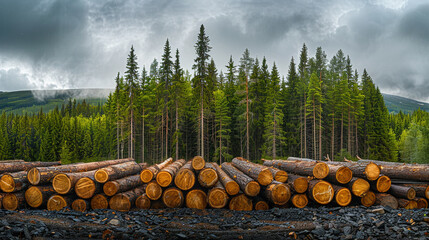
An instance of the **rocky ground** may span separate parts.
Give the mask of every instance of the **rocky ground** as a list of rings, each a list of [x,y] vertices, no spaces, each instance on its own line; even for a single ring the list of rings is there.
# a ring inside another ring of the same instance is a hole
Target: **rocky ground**
[[[396,210],[386,207],[377,207],[365,208],[361,207],[337,208],[320,207],[299,209],[294,208],[282,209],[275,208],[270,210],[245,212],[209,209],[205,210],[185,209],[139,210],[122,213],[111,210],[99,210],[82,213],[66,209],[58,212],[43,210],[0,211],[0,239],[187,239],[191,238],[204,239],[277,239],[293,238],[300,239],[429,239],[429,209],[405,210]]]

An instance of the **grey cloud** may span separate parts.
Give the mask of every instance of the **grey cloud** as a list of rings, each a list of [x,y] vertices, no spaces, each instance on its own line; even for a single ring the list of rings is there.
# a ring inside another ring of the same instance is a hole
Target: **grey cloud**
[[[23,90],[27,90],[31,89],[32,85],[29,80],[27,75],[23,73],[17,68],[12,68],[14,69],[5,70],[1,70],[0,68],[0,90],[3,89]]]

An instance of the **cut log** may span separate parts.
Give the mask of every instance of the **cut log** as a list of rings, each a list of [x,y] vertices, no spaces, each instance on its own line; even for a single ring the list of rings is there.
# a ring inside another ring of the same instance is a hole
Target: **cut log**
[[[162,200],[159,200],[155,201],[151,201],[151,209],[165,209],[166,207]]]
[[[97,170],[94,175],[94,180],[100,183],[106,183],[107,181],[111,181],[136,174],[141,172],[142,170],[141,165],[133,161],[128,161],[130,162],[126,162],[119,164],[108,166]]]
[[[263,199],[259,197],[257,197],[253,199],[254,210],[268,210],[269,208],[269,204]]]
[[[6,196],[7,193],[1,193],[0,191],[0,209],[2,209],[2,203],[4,196]]]
[[[109,204],[110,208],[114,210],[123,212],[128,211],[134,206],[136,199],[140,196],[145,193],[145,189],[147,185],[145,185],[147,184],[143,185],[125,192],[122,192],[115,195],[109,200]],[[140,179],[139,175],[135,175],[138,176],[140,181]]]
[[[14,193],[7,193],[3,198],[2,202],[2,206],[4,209],[13,211],[19,209],[26,207],[25,206],[25,199],[24,192],[18,192]]]
[[[403,198],[411,200],[415,198],[416,196],[416,192],[414,188],[413,187],[396,185],[392,184],[390,188],[389,193],[396,197],[401,198]]]
[[[199,172],[198,177],[198,181],[202,187],[210,188],[214,186],[218,181],[219,179],[215,166],[211,163],[206,163],[205,167]]]
[[[414,209],[418,208],[418,203],[416,201],[407,199],[398,199],[399,207],[401,208],[410,209]]]
[[[143,183],[140,178],[140,174],[138,174],[126,177],[112,181],[106,182],[103,187],[103,192],[108,196],[112,196],[118,193],[125,192],[137,187],[138,187],[144,184]]]
[[[425,165],[380,165],[381,171],[381,173],[388,176],[393,179],[400,179],[413,180],[420,181],[429,182],[429,167]]]
[[[168,158],[168,159],[164,161],[161,163],[153,165],[141,171],[140,177],[143,183],[148,183],[154,179],[158,172],[168,165],[173,162],[173,160],[172,158]]]
[[[162,195],[163,191],[161,187],[157,182],[153,180],[149,183],[147,185],[145,192],[148,198],[153,201],[160,199]]]
[[[374,181],[370,181],[371,189],[377,192],[383,193],[388,191],[390,189],[391,185],[391,179],[387,176],[383,175],[378,178],[378,179]]]
[[[94,195],[99,193],[102,191],[101,184],[98,183],[94,181],[94,177],[84,177],[79,179],[76,183],[74,188],[75,190],[76,195],[81,198],[86,199],[92,198]]]
[[[376,160],[360,159],[356,162],[361,163],[365,163],[372,162],[379,165],[392,165],[399,166],[403,165],[416,166],[424,166],[429,167],[429,164],[423,164],[413,163],[395,162],[382,161]]]
[[[71,206],[73,210],[81,212],[85,212],[90,209],[90,202],[86,200],[82,199],[77,199],[73,201]]]
[[[320,204],[324,205],[329,203],[333,200],[334,196],[334,190],[331,184],[325,181],[321,180],[310,180],[309,183],[308,197],[312,200]]]
[[[264,192],[267,199],[274,204],[278,205],[282,205],[286,204],[289,200],[291,196],[291,190],[289,186],[283,183],[278,182],[274,180],[271,184],[266,187]]]
[[[428,199],[429,199],[429,185],[425,184],[401,184],[401,186],[405,186],[412,187],[414,188],[416,192],[416,196],[421,197]]]
[[[260,185],[265,186],[269,185],[273,180],[273,176],[270,169],[268,167],[250,162],[244,159],[233,158],[232,162],[233,166],[252,178],[257,181]]]
[[[95,210],[96,209],[108,209],[108,201],[109,201],[108,197],[104,194],[96,194],[95,196],[91,198],[91,208]]]
[[[264,161],[264,166],[271,166],[276,167],[283,170],[287,172],[305,176],[313,176],[318,179],[323,179],[328,176],[329,172],[329,167],[326,163],[322,162],[312,161],[298,161],[278,160],[268,160]]]
[[[389,194],[385,193],[375,193],[376,199],[376,200],[375,204],[378,205],[384,206],[388,206],[394,209],[397,209],[399,205],[397,198]]]
[[[56,175],[55,176],[52,181],[52,185],[55,191],[60,194],[67,194],[71,192],[79,179],[84,178],[93,178],[94,175],[96,170],[91,170],[93,171],[84,172],[64,173],[60,173]]]
[[[204,168],[205,166],[205,161],[203,157],[199,156],[195,156],[192,160],[192,166],[194,170],[198,171]]]
[[[352,195],[349,189],[341,186],[336,185],[332,185],[332,186],[334,190],[335,201],[338,205],[343,207],[347,206],[351,203],[352,199]]]
[[[418,204],[418,208],[428,208],[428,201],[424,198],[419,197],[414,199],[417,203]]]
[[[184,191],[186,191],[190,189],[195,185],[196,179],[194,171],[192,167],[192,161],[188,161],[178,170],[174,177],[174,180],[175,186]]]
[[[184,197],[183,192],[179,189],[175,187],[170,187],[163,192],[162,196],[162,200],[166,207],[171,208],[178,208],[183,206],[185,198]]]
[[[55,194],[48,199],[47,205],[47,209],[50,211],[58,211],[66,207],[70,207],[74,199],[74,197],[70,195],[66,196]]]
[[[30,207],[37,208],[42,207],[46,207],[47,202],[50,197],[55,194],[55,192],[52,186],[48,185],[49,186],[32,186],[28,188],[25,192],[25,199],[27,203]]]
[[[0,164],[9,163],[21,163],[26,161],[23,160],[0,160]]]
[[[353,177],[353,173],[349,168],[345,166],[337,165],[327,164],[329,168],[329,173],[326,179],[334,183],[339,184],[346,184],[351,181],[351,180]]]
[[[369,191],[362,197],[361,198],[361,204],[366,207],[369,207],[375,204],[376,200],[376,197],[374,192],[370,191]]]
[[[7,162],[5,163],[1,163],[0,166],[0,174],[5,173],[10,173],[22,171],[27,171],[35,167],[46,167],[59,165],[62,163],[58,162]]]
[[[253,204],[251,199],[249,198],[244,194],[238,194],[232,198],[229,204],[229,208],[230,210],[245,211],[252,211],[253,207]]]
[[[260,191],[260,187],[259,183],[255,181],[250,177],[245,174],[238,169],[234,167],[231,163],[224,162],[221,166],[224,171],[234,180],[235,180],[240,187],[243,192],[247,195],[253,197],[258,195]]]
[[[291,201],[294,206],[298,208],[304,208],[308,203],[308,199],[306,194],[296,194],[292,196]]]
[[[146,193],[141,194],[143,195],[138,196],[138,197],[135,202],[136,207],[140,209],[150,209],[151,205],[151,200],[147,197]]]
[[[223,185],[219,180],[212,189],[209,190],[208,195],[208,203],[210,207],[218,209],[220,208],[224,208],[227,204],[229,199],[228,195]]]
[[[133,161],[133,159],[128,158],[126,159],[122,159],[102,161],[98,162],[82,163],[71,164],[58,166],[44,167],[33,167],[28,171],[27,178],[30,184],[35,185],[43,184],[50,182],[54,178],[57,173],[63,173],[84,172],[91,171],[111,165],[123,163],[124,162]]]
[[[199,189],[193,189],[186,194],[186,207],[191,208],[201,209],[205,209],[207,205],[207,195],[203,190]]]
[[[309,179],[306,177],[304,177],[292,174],[288,174],[288,178],[287,182],[292,186],[294,191],[297,193],[303,193],[307,191],[308,187],[308,183]]]
[[[8,193],[21,191],[22,190],[26,189],[28,185],[28,182],[26,176],[27,176],[27,172],[26,171],[22,171],[18,172],[10,173],[6,173],[0,177],[0,186],[1,190]]]
[[[349,189],[353,194],[354,195],[358,197],[362,197],[365,194],[370,190],[370,186],[369,182],[361,178],[353,177],[352,179],[347,185]]]
[[[170,164],[164,168],[160,171],[158,173],[156,176],[156,180],[161,187],[166,187],[170,186],[173,181],[175,175],[180,168],[186,163],[184,159],[180,159]]]
[[[287,172],[274,167],[269,167],[269,169],[271,172],[275,181],[281,182],[285,183],[287,181],[288,177],[288,176]]]
[[[226,192],[231,196],[238,194],[240,190],[240,186],[230,177],[229,177],[227,173],[216,164],[218,163],[212,163],[212,164],[216,169],[216,171],[219,177],[219,179],[222,184],[225,188]]]

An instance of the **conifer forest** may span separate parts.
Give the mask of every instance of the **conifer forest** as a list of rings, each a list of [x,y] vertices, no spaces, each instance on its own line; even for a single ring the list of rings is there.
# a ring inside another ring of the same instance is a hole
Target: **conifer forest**
[[[270,65],[265,57],[261,59],[252,57],[251,50],[245,49],[242,56],[235,56],[215,62],[211,57],[210,39],[202,24],[195,42],[195,57],[192,69],[182,69],[179,49],[173,49],[168,38],[163,47],[163,54],[148,67],[139,65],[133,46],[126,60],[126,71],[113,76],[111,80],[117,83],[104,106],[95,106],[72,100],[47,113],[17,115],[3,112],[0,117],[0,159],[22,159],[28,161],[60,161],[66,163],[130,157],[142,162],[154,163],[171,157],[189,159],[199,154],[209,161],[223,162],[239,156],[255,161],[262,159],[277,159],[292,156],[305,158],[338,160],[362,158],[389,161],[429,163],[429,113],[421,110],[408,114],[401,113],[389,114],[377,85],[365,69],[355,69],[349,56],[341,50],[329,58],[321,47],[317,47],[315,56],[310,56],[306,44],[302,45],[299,56],[291,57],[289,66]],[[281,76],[278,68],[288,68],[286,77]]]

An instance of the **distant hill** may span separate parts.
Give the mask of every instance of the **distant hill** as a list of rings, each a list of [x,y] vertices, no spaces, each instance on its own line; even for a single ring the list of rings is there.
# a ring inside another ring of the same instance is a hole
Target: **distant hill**
[[[429,112],[429,103],[422,102],[403,97],[387,94],[382,94],[384,98],[385,104],[389,111],[389,112],[398,113],[401,111],[405,113],[409,113],[414,111],[418,109],[424,110]]]
[[[44,112],[48,112],[58,106],[60,107],[63,103],[65,103],[70,99],[75,99],[79,102],[84,100],[89,104],[96,105],[105,103],[109,94],[113,90],[109,89],[70,89],[66,90],[34,90],[7,92],[0,92],[0,113],[4,111],[17,114],[30,113],[39,112],[42,107]]]

